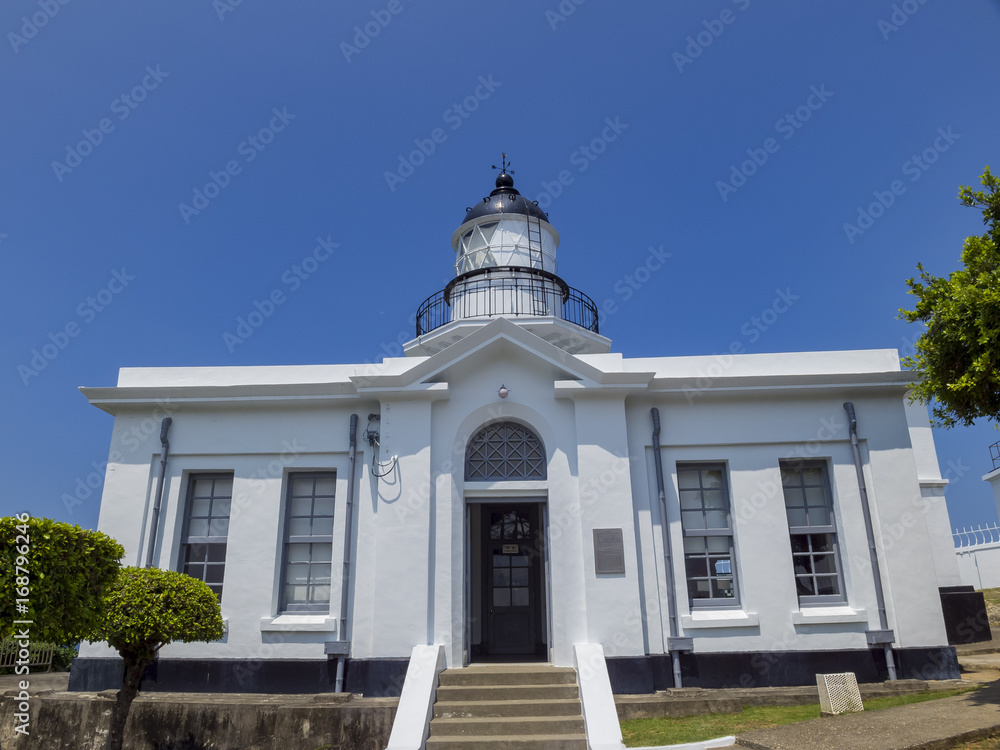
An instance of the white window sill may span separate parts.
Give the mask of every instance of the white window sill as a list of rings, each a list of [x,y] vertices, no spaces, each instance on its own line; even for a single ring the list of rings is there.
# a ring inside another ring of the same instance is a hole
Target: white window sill
[[[755,627],[759,625],[759,617],[757,613],[747,612],[740,610],[695,610],[689,615],[681,615],[681,622],[684,629],[750,627]]]
[[[807,607],[791,613],[792,623],[796,625],[812,625],[848,623],[862,623],[867,624],[868,620],[866,610],[862,609],[854,609],[848,606],[819,606],[815,607]]]
[[[323,632],[334,633],[337,628],[337,618],[323,614],[284,614],[274,617],[265,617],[260,619],[260,631],[265,632]]]

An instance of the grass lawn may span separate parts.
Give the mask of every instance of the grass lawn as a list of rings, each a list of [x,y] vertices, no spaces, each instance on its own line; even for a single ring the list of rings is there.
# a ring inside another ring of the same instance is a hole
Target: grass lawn
[[[779,726],[820,717],[820,705],[817,703],[797,706],[747,707],[739,714],[710,714],[678,718],[633,719],[620,722],[626,747],[652,746],[677,744],[740,734],[757,729]],[[957,690],[866,700],[864,704],[867,711],[876,710],[941,698],[968,692],[977,688],[966,688]],[[968,745],[970,749],[1000,748],[1000,744]]]
[[[1000,749],[1000,737],[996,737],[974,742],[955,746],[955,750],[996,750]]]

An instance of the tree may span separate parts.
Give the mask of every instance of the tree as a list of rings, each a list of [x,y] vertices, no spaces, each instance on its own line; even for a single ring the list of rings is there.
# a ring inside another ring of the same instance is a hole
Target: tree
[[[960,188],[959,199],[964,206],[981,208],[987,232],[980,236],[970,236],[965,241],[961,259],[964,267],[945,278],[930,275],[919,263],[920,281],[908,279],[909,292],[919,299],[914,310],[900,310],[901,316],[909,322],[924,322],[927,328],[916,343],[914,355],[903,359],[903,365],[919,372],[920,379],[911,385],[913,400],[933,404],[932,411],[937,425],[949,428],[959,423],[968,426],[983,417],[1000,424],[1000,179],[992,175],[988,166],[980,179],[985,190],[975,191],[965,186]]]
[[[117,576],[124,550],[118,542],[103,533],[44,518],[29,518],[26,513],[19,516],[0,518],[0,636],[7,637],[23,626],[14,626],[14,620],[30,620],[30,637],[33,642],[51,642],[62,645],[71,645],[91,635],[101,622],[103,614],[103,597]]]
[[[224,630],[218,598],[205,583],[182,573],[151,568],[126,567],[122,569],[106,597],[104,621],[91,640],[104,640],[119,652],[124,662],[123,680],[112,715],[106,750],[121,750],[125,725],[130,707],[139,690],[144,669],[153,662],[160,647],[174,641],[190,642],[219,640]]]

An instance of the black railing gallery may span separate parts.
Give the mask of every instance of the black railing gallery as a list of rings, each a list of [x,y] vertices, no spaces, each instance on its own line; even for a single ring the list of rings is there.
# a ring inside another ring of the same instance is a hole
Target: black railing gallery
[[[459,276],[446,287],[425,300],[418,309],[416,318],[416,335],[420,336],[455,320],[503,316],[554,316],[598,334],[598,311],[596,305],[587,295],[569,286],[555,274],[538,269],[514,266],[480,268]]]

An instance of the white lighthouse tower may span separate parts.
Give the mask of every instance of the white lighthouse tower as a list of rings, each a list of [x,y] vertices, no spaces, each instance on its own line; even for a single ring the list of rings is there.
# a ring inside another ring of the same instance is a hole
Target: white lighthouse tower
[[[557,274],[556,252],[560,241],[559,234],[535,201],[528,201],[516,188],[505,154],[495,189],[475,205],[467,208],[465,219],[452,236],[456,277],[442,290],[425,300],[417,311],[416,338],[403,347],[408,355],[432,354],[459,340],[496,317],[508,318],[539,336],[571,353],[609,352],[610,340],[600,335],[597,307],[588,296],[566,284]]]

